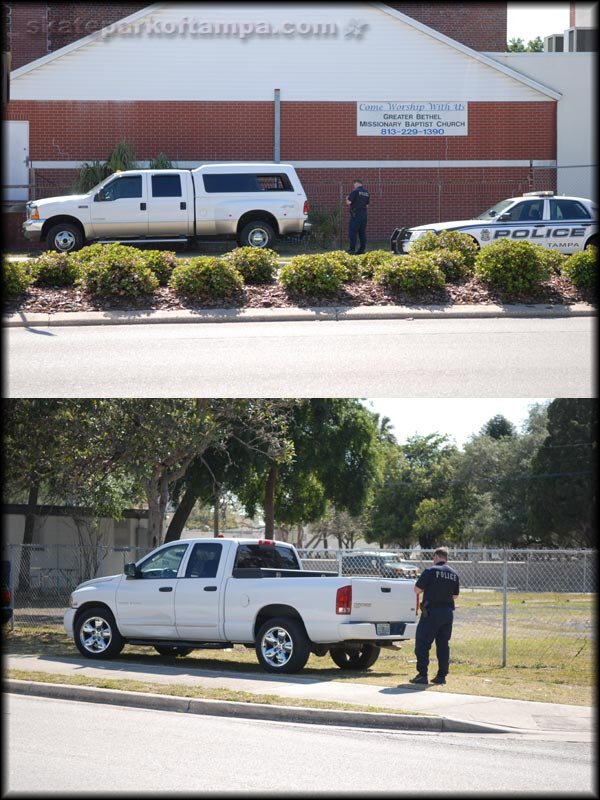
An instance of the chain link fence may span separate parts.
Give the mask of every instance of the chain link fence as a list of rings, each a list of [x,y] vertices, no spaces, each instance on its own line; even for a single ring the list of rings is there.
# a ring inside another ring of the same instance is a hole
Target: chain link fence
[[[454,549],[450,553],[450,563],[460,576],[461,590],[455,614],[452,655],[454,661],[461,661],[475,668],[509,665],[543,669],[554,668],[573,660],[584,670],[590,669],[593,661],[595,621],[595,594],[597,590],[597,552],[591,550]],[[87,579],[120,573],[127,562],[137,561],[148,552],[148,548],[78,547],[63,545],[10,545],[4,550],[11,562],[11,587],[14,605],[13,628],[61,625],[70,593],[77,584]],[[352,577],[380,577],[402,580],[414,577],[432,563],[433,551],[415,550],[373,550],[299,549],[303,568]]]

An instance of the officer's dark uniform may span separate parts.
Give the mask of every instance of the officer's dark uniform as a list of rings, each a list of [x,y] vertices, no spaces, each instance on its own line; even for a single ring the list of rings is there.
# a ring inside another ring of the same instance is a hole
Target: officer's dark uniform
[[[365,252],[366,246],[367,207],[370,200],[369,192],[363,186],[359,186],[348,195],[351,204],[350,209],[349,235],[350,243],[350,252],[360,254]],[[359,248],[357,252],[356,248],[357,235],[359,240]]]
[[[452,631],[454,604],[453,596],[459,595],[459,575],[445,562],[441,561],[424,570],[416,582],[416,587],[423,590],[421,606],[422,614],[416,630],[415,649],[418,674],[426,677],[428,672],[430,646],[435,640],[438,665],[438,678],[445,678],[449,669],[449,642]]]

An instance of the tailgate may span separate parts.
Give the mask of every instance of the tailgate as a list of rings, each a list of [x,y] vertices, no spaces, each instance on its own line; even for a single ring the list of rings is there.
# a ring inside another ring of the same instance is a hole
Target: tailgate
[[[416,596],[414,590],[415,581],[411,580],[373,578],[364,577],[351,579],[352,591],[352,611],[347,620],[352,623],[369,622],[373,623],[390,622],[414,622],[416,618]]]

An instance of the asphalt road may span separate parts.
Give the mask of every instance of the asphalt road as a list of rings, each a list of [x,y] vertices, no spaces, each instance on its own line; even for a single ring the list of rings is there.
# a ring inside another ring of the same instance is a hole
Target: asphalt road
[[[10,397],[98,397],[275,396],[530,397],[594,397],[593,348],[596,321],[589,317],[570,318],[389,320],[173,324],[117,326],[11,328],[5,330],[7,362],[5,394]]]
[[[474,735],[394,732],[221,718],[6,694],[4,707],[5,797],[12,792],[47,793],[107,794],[123,792],[150,793],[211,793],[238,792],[280,796],[284,793],[345,792],[389,792],[396,795],[503,792],[544,794],[593,793],[592,743],[549,742],[503,734]]]

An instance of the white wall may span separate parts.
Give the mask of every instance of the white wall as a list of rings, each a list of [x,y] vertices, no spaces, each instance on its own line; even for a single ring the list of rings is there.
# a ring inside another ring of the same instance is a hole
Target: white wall
[[[597,16],[598,2],[575,2],[575,12],[576,16],[575,21],[575,27],[597,27]]]
[[[597,53],[520,53],[488,54],[496,60],[561,92],[563,96],[557,104],[557,189],[560,194],[579,196],[597,200],[596,111],[597,103],[594,78]]]
[[[370,3],[274,3],[174,4],[161,4],[135,18],[139,33],[106,37],[102,35],[79,47],[68,46],[55,57],[45,57],[35,68],[16,70],[11,79],[12,100],[98,100],[114,101],[155,100],[272,101],[274,88],[280,88],[283,101],[435,100],[462,101],[547,101],[549,96],[482,62],[477,54],[448,43],[419,28],[418,24],[396,17]],[[336,26],[336,36],[301,35],[193,36],[191,22],[283,27],[330,23]],[[360,37],[347,37],[346,32],[355,20],[368,26]]]

